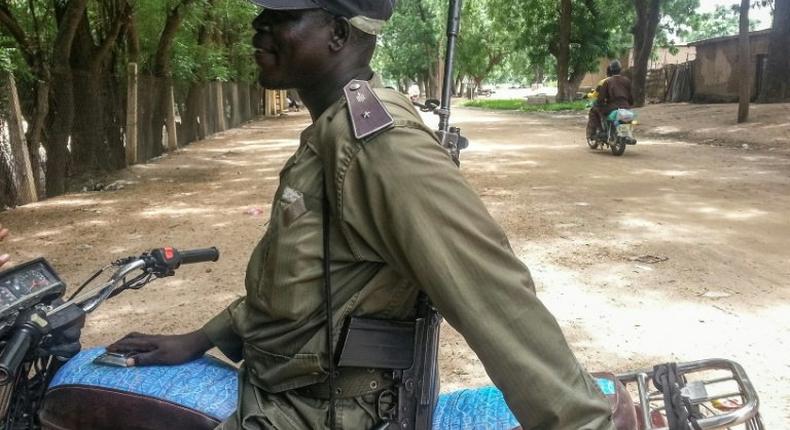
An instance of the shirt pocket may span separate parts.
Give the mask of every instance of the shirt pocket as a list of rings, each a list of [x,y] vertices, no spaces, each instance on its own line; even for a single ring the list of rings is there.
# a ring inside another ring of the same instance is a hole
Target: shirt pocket
[[[318,354],[300,353],[293,355],[284,355],[267,351],[250,344],[246,344],[244,353],[245,357],[245,365],[249,370],[250,379],[252,383],[265,391],[272,393],[277,393],[304,387],[321,382],[326,379],[327,373],[321,366]]]
[[[275,226],[266,258],[264,274],[259,284],[259,295],[266,303],[270,313],[274,319],[285,319],[299,321],[309,318],[321,304],[323,300],[322,280],[323,276],[323,226],[321,206],[321,199],[286,186],[277,202],[274,222]]]

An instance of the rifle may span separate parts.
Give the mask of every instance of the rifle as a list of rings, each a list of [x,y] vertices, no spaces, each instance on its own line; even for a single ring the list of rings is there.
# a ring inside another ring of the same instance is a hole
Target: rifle
[[[469,143],[467,138],[463,137],[459,128],[450,126],[449,121],[451,113],[451,102],[454,84],[453,78],[455,53],[460,26],[462,6],[462,0],[450,0],[448,12],[447,39],[441,100],[429,99],[424,105],[415,103],[423,112],[432,112],[440,117],[439,128],[436,133],[440,140],[442,145],[450,154],[456,164],[460,166],[460,152],[468,147]]]

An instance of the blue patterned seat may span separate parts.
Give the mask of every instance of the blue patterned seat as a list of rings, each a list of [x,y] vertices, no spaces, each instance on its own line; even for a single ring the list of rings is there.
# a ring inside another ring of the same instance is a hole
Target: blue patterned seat
[[[235,410],[238,397],[237,374],[236,369],[216,359],[206,357],[184,365],[176,366],[160,366],[133,368],[123,368],[95,365],[92,361],[104,352],[103,348],[85,350],[65,364],[58,372],[50,385],[50,388],[72,385],[98,387],[141,395],[166,401],[201,412],[220,421],[230,416]]]
[[[50,388],[69,386],[89,386],[136,394],[165,401],[200,412],[219,421],[223,421],[233,413],[236,407],[238,393],[236,368],[217,360],[207,357],[185,365],[164,367],[120,368],[96,365],[92,363],[105,349],[91,349],[81,353],[63,366],[52,381]],[[441,395],[434,416],[434,430],[511,430],[519,425],[507,406],[501,392],[493,386],[474,389],[467,389]],[[601,379],[597,381],[604,394],[614,393],[613,382]]]

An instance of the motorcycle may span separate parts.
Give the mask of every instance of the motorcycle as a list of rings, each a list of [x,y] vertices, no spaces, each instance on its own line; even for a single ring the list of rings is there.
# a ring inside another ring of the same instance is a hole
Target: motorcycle
[[[0,421],[4,430],[38,429],[53,430],[107,430],[212,429],[235,412],[238,397],[237,368],[208,355],[187,364],[173,366],[125,367],[125,358],[106,354],[102,347],[80,351],[79,334],[87,315],[109,299],[125,291],[139,289],[156,279],[173,276],[182,265],[217,261],[219,254],[216,248],[184,251],[162,247],[138,256],[120,259],[96,272],[67,300],[62,300],[67,286],[45,259],[37,259],[0,273]],[[660,365],[650,369],[618,375],[599,373],[593,375],[600,390],[609,400],[617,430],[652,430],[727,429],[742,424],[746,430],[762,430],[758,397],[744,369],[736,363],[728,360],[704,360],[690,363]],[[519,425],[505,403],[502,393],[494,387],[483,387],[442,394],[435,408],[433,430],[516,429]],[[90,288],[110,267],[116,270],[107,280]]]
[[[609,114],[602,122],[601,127],[591,136],[587,138],[587,144],[592,149],[604,148],[605,147],[610,148],[613,155],[618,156],[622,156],[625,151],[627,145],[636,145],[637,141],[634,136],[634,128],[636,124],[636,114],[632,110],[624,109],[616,109]]]

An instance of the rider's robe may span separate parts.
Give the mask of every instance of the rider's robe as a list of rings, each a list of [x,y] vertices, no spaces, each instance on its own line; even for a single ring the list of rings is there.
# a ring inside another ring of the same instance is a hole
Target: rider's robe
[[[267,231],[251,256],[246,277],[246,296],[230,305],[203,328],[206,334],[230,359],[241,361],[239,409],[220,429],[327,429],[327,363],[322,262],[322,195],[325,182],[331,212],[330,251],[334,334],[339,338],[344,321],[351,316],[399,320],[413,318],[419,289],[425,290],[448,322],[461,333],[479,357],[494,383],[503,391],[508,404],[525,429],[611,429],[609,403],[573,355],[557,323],[536,296],[529,270],[514,254],[505,235],[408,100],[394,91],[377,88],[376,92],[395,124],[361,140],[354,135],[346,97],[340,99],[302,133],[299,147],[283,168]],[[377,371],[339,369],[344,390],[337,401],[337,429],[369,429],[378,423],[377,396],[387,383]]]

